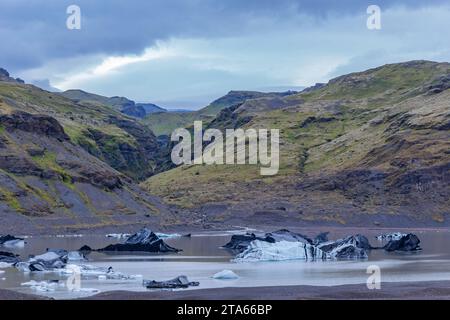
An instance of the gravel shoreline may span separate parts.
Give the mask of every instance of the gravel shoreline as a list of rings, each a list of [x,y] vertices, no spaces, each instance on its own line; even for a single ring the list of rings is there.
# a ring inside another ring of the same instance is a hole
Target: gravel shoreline
[[[291,286],[269,287],[232,287],[228,288],[206,289],[191,290],[171,292],[166,291],[158,292],[137,292],[117,291],[105,292],[92,296],[86,299],[93,300],[209,300],[319,300],[323,299],[330,300],[345,300],[349,299],[353,300],[357,299],[382,300],[450,300],[450,281],[427,282],[410,282],[384,283],[380,290],[368,290],[366,284],[331,286]]]

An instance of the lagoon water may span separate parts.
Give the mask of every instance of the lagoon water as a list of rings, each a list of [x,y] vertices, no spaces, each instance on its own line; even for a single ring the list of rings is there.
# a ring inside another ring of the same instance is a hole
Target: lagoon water
[[[375,265],[381,267],[381,282],[450,280],[450,230],[445,230],[414,231],[421,240],[422,251],[413,253],[387,253],[382,250],[370,251],[368,260],[358,261],[305,261],[297,260],[278,262],[232,263],[233,253],[220,247],[229,241],[230,237],[239,231],[198,233],[189,238],[182,237],[165,239],[168,244],[184,250],[177,254],[129,254],[119,253],[109,254],[93,252],[88,256],[89,261],[82,263],[96,266],[111,267],[116,271],[132,275],[142,275],[143,278],[132,280],[101,280],[94,278],[81,280],[81,291],[69,291],[65,285],[58,286],[54,291],[42,292],[20,284],[28,281],[59,280],[63,285],[68,277],[53,273],[24,273],[12,268],[0,269],[0,288],[48,296],[58,299],[76,298],[93,294],[92,288],[99,292],[115,290],[147,291],[142,285],[142,279],[157,280],[167,280],[184,274],[192,281],[200,281],[200,286],[191,289],[225,287],[247,287],[301,285],[330,286],[336,285],[366,283],[369,274],[366,273],[368,266]],[[31,254],[35,255],[45,252],[46,248],[63,248],[67,250],[76,250],[86,244],[93,248],[100,248],[108,244],[120,241],[103,235],[85,235],[81,237],[57,236],[33,237],[27,238],[25,247],[12,250],[25,259]],[[214,274],[225,269],[233,270],[240,279],[228,280],[218,280],[211,278]],[[382,245],[373,237],[381,232],[373,230],[365,231],[358,231],[367,236],[373,246]],[[336,239],[356,232],[338,229],[330,233],[330,239]],[[311,236],[317,232],[302,232]]]

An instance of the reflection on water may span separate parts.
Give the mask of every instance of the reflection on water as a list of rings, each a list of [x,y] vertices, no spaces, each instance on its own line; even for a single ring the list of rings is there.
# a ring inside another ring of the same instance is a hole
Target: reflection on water
[[[200,288],[255,286],[310,285],[326,286],[361,283],[365,283],[368,276],[366,272],[367,267],[374,264],[381,268],[382,281],[407,281],[450,280],[450,231],[415,231],[421,240],[422,251],[414,253],[387,253],[382,250],[374,250],[369,253],[369,259],[364,261],[317,261],[313,262],[297,261],[249,263],[231,263],[232,253],[220,247],[230,239],[230,233],[206,233],[194,235],[190,238],[178,238],[166,239],[167,243],[174,247],[183,249],[181,253],[168,255],[162,254],[126,254],[122,253],[108,254],[94,252],[90,254],[88,264],[105,267],[113,266],[114,270],[129,274],[140,274],[145,279],[165,280],[181,275],[186,275],[192,281],[200,281]],[[29,255],[42,253],[48,248],[63,248],[69,250],[76,250],[86,244],[93,248],[99,248],[118,241],[101,235],[95,236],[71,237],[36,237],[28,238],[25,248],[13,250],[25,260]],[[43,294],[57,298],[69,298],[86,295],[86,292],[69,292],[66,288],[61,287],[52,292],[37,292],[19,284],[32,280],[61,280],[65,281],[66,277],[51,273],[42,274],[38,273],[25,274],[13,268],[6,268],[0,275],[0,288],[6,288],[23,292]],[[95,278],[81,281],[82,288],[94,288],[101,291],[116,290],[124,290],[145,291],[141,280],[99,280]],[[210,277],[223,269],[233,270],[241,278],[234,280],[215,280]],[[373,237],[380,232],[373,231],[361,232],[368,237],[373,246],[382,245]],[[330,238],[334,239],[350,234],[349,230],[338,230],[330,234]],[[312,236],[315,232],[304,232]]]

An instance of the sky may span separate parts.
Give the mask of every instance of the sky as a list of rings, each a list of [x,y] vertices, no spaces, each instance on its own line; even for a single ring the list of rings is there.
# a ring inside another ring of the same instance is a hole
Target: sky
[[[294,89],[315,84],[349,72],[361,71],[384,64],[419,59],[438,61],[450,61],[450,0],[339,0],[145,0],[110,1],[88,0],[0,0],[0,66],[6,69],[14,76],[48,89],[58,90],[79,89],[107,96],[124,96],[139,102],[152,102],[168,108],[198,109],[231,90],[253,90]],[[381,30],[368,30],[366,22],[370,15],[366,12],[369,5],[377,5],[381,10]],[[66,21],[70,15],[66,12],[69,5],[78,5],[81,13],[81,29],[67,29]]]

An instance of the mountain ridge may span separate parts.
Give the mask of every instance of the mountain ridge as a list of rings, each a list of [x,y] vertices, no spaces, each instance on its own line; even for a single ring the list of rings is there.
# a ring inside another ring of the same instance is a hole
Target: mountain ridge
[[[182,166],[151,177],[143,185],[147,190],[164,198],[166,202],[205,212],[212,221],[235,222],[263,221],[270,223],[283,220],[298,224],[320,223],[391,225],[413,225],[419,223],[434,225],[448,224],[450,211],[449,165],[450,161],[450,93],[449,88],[450,64],[425,61],[411,61],[404,63],[391,64],[334,78],[326,84],[291,95],[265,99],[250,99],[235,107],[223,110],[223,114],[210,122],[212,128],[226,128],[240,123],[242,128],[279,128],[281,133],[280,157],[281,161],[279,175],[272,177],[260,177],[257,166]]]

